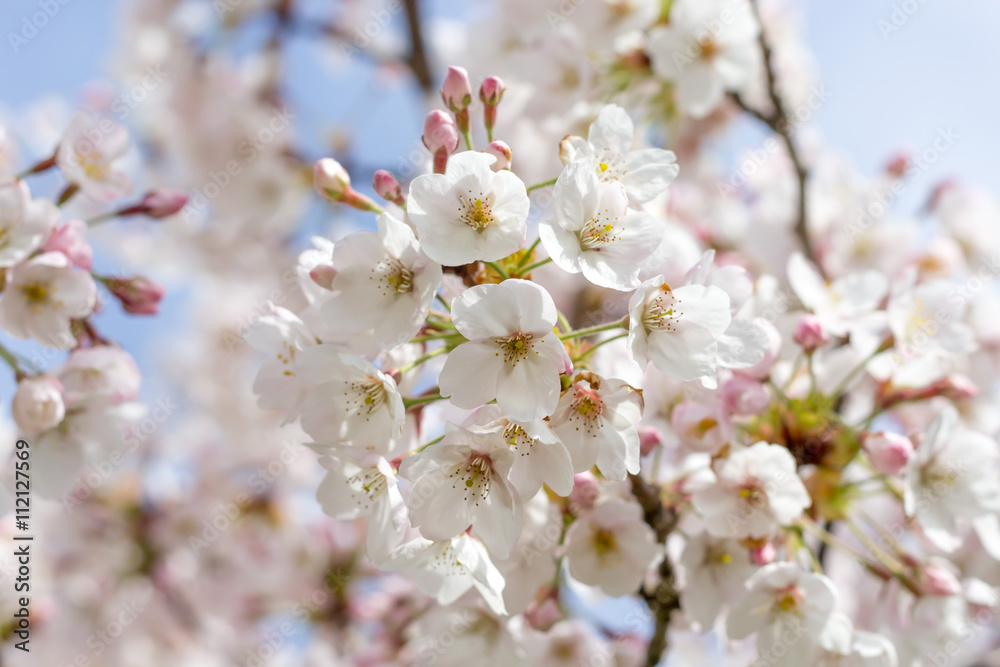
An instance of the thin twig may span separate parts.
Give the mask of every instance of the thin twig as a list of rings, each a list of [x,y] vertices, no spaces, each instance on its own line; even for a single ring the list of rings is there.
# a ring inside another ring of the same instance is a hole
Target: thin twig
[[[660,582],[652,592],[644,587],[640,592],[654,617],[654,631],[647,648],[646,667],[656,667],[668,645],[667,633],[672,612],[680,608],[679,593],[676,586],[676,580],[669,557],[664,555],[659,567]],[[665,543],[667,538],[677,525],[679,518],[675,511],[665,506],[661,500],[659,487],[647,482],[637,475],[629,475],[632,491],[643,510],[645,522],[653,529],[658,543]]]
[[[410,36],[411,48],[410,56],[408,60],[412,72],[425,93],[430,94],[434,92],[434,84],[425,48],[418,0],[404,0]]]
[[[769,115],[751,107],[735,92],[729,96],[739,108],[761,121],[781,137],[793,166],[797,180],[798,197],[795,227],[795,232],[803,248],[805,255],[819,265],[808,234],[807,217],[807,193],[808,171],[794,142],[792,135],[792,126],[778,91],[771,47],[764,32],[757,1],[751,0],[751,5],[756,19],[761,28],[758,38],[763,58],[767,84],[767,93],[774,110]]]

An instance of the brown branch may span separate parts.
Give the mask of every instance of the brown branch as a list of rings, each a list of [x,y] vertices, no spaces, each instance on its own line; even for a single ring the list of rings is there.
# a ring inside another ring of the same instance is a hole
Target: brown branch
[[[425,93],[430,94],[434,92],[434,85],[425,47],[419,9],[417,0],[404,0],[411,43],[411,52],[408,60],[411,70]]]
[[[782,139],[796,174],[798,194],[796,220],[794,229],[806,255],[819,266],[809,237],[807,221],[807,193],[808,171],[793,140],[792,133],[793,128],[778,91],[777,81],[773,64],[773,53],[764,31],[757,0],[751,0],[751,6],[760,28],[758,40],[760,45],[765,70],[768,96],[773,108],[770,114],[766,114],[747,105],[737,93],[731,93],[730,97],[739,108],[763,122]]]
[[[660,581],[653,592],[643,588],[640,593],[654,617],[654,632],[647,649],[646,667],[656,667],[668,645],[668,629],[672,612],[680,608],[679,594],[676,588],[676,580],[670,560],[665,554],[659,568]],[[673,509],[665,507],[660,496],[660,490],[657,486],[650,484],[637,475],[629,475],[631,489],[643,510],[645,522],[653,529],[658,543],[665,544],[666,540],[677,524],[679,517]]]

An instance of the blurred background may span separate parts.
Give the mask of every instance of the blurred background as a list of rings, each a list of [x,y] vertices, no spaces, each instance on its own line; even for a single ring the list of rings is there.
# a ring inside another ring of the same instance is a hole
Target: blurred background
[[[355,560],[357,530],[325,519],[313,497],[321,470],[274,415],[258,409],[251,388],[260,357],[243,340],[269,301],[294,309],[309,299],[299,291],[296,258],[317,235],[336,240],[366,223],[353,212],[333,209],[311,193],[311,163],[334,155],[349,169],[357,189],[372,197],[371,174],[385,167],[405,181],[423,171],[428,158],[419,141],[425,113],[438,105],[437,92],[448,65],[467,66],[475,81],[486,75],[496,47],[496,6],[488,1],[168,0],[14,0],[0,4],[0,118],[7,131],[2,153],[15,172],[51,154],[70,116],[80,107],[113,116],[133,133],[130,167],[138,194],[158,185],[176,187],[193,194],[186,214],[167,221],[131,220],[109,223],[94,229],[95,262],[107,274],[141,272],[168,287],[158,317],[136,318],[107,307],[95,321],[134,356],[143,374],[142,402],[163,408],[127,447],[129,456],[68,502],[43,503],[35,576],[39,589],[37,651],[29,660],[3,645],[0,664],[218,665],[243,664],[337,664],[332,653],[365,651],[364,641],[344,628],[404,623],[403,594],[348,595],[347,589],[366,591],[366,567]],[[892,215],[921,218],[936,185],[949,180],[986,186],[1000,182],[995,127],[999,92],[991,82],[1000,65],[1000,4],[986,0],[830,1],[766,2],[770,13],[808,47],[800,62],[822,103],[802,121],[801,140],[836,153],[858,179],[876,178],[899,155],[920,155],[943,130],[958,138],[903,191]],[[751,120],[739,120],[707,140],[725,174],[766,136]],[[525,182],[550,178],[558,164],[554,142],[526,148],[533,135],[505,118]],[[215,173],[238,154],[245,169],[218,197],[204,197]],[[143,629],[101,637],[130,604],[139,609],[131,621]],[[227,505],[244,491],[254,498],[230,531]],[[243,141],[257,135],[261,143],[251,158],[238,151]],[[31,181],[34,192],[57,192],[58,181]],[[3,374],[0,385],[5,407],[15,382]],[[566,19],[584,22],[589,12],[585,1]],[[613,628],[615,611],[595,615],[595,623]],[[29,359],[40,349],[3,340]],[[290,618],[308,620],[287,633],[279,628]],[[530,70],[530,63],[504,61],[509,71]],[[506,9],[514,15],[530,2],[519,0]],[[41,357],[42,368],[56,365],[62,357]],[[228,526],[210,539],[212,522]],[[84,202],[69,215],[92,213]]]

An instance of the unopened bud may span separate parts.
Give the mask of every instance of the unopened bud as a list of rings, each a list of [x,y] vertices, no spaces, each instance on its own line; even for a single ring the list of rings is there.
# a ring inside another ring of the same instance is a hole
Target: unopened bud
[[[510,170],[512,153],[510,148],[505,142],[497,140],[490,143],[482,152],[496,157],[496,161],[491,165],[491,169],[495,172],[506,169]]]
[[[375,172],[373,182],[373,188],[378,195],[384,199],[402,206],[405,204],[400,184],[397,180],[390,172],[381,169]]]
[[[492,136],[492,132],[496,122],[497,108],[501,101],[506,88],[502,80],[496,76],[489,76],[483,82],[480,88],[479,96],[484,106],[484,123],[488,136]]]
[[[864,440],[863,444],[874,469],[881,474],[890,475],[897,475],[903,471],[914,453],[914,446],[911,440],[903,435],[890,432],[878,432],[869,434]]]
[[[423,131],[422,139],[425,146],[434,156],[434,173],[444,173],[448,157],[457,149],[459,141],[459,131],[454,120],[447,114],[440,110],[433,110],[426,116]]]
[[[319,194],[330,201],[341,201],[347,192],[351,190],[351,183],[349,175],[345,168],[337,161],[331,158],[323,158],[316,162],[314,169],[314,186]]]
[[[147,193],[140,204],[144,209],[143,214],[153,218],[164,218],[180,212],[187,204],[190,197],[182,191],[170,189],[158,189]]]
[[[768,542],[764,544],[753,548],[749,551],[749,556],[752,563],[759,566],[763,566],[773,562],[776,555],[776,549],[772,543]]]
[[[599,495],[600,491],[599,483],[592,473],[588,472],[574,474],[574,486],[568,498],[570,510],[574,513],[578,515],[593,508]]]
[[[645,457],[654,451],[662,442],[662,437],[659,431],[654,428],[642,425],[639,429],[639,436],[640,456]]]
[[[384,211],[369,198],[355,191],[351,186],[349,174],[339,162],[331,158],[323,158],[316,162],[314,169],[314,187],[320,195],[329,201],[339,202],[360,210],[379,213]]]
[[[20,429],[29,435],[36,435],[59,425],[65,415],[65,406],[62,393],[64,389],[58,379],[50,376],[43,375],[19,381],[11,406],[13,418]]]
[[[106,280],[105,284],[114,296],[120,300],[125,311],[132,314],[151,315],[158,313],[158,305],[165,293],[164,287],[142,276],[135,276],[130,278],[115,278]]]
[[[920,570],[919,576],[922,587],[927,594],[942,596],[950,596],[957,595],[962,592],[962,585],[954,574],[941,565],[930,563]]]
[[[524,618],[533,629],[540,632],[546,632],[562,618],[562,613],[557,602],[551,597],[545,597],[541,602],[533,602],[524,613]]]
[[[480,87],[479,93],[479,97],[483,104],[488,107],[495,107],[500,103],[506,90],[506,87],[501,78],[497,76],[492,75],[485,78]]]
[[[467,71],[463,67],[451,66],[448,70],[444,83],[440,92],[443,102],[448,109],[457,114],[465,111],[471,103],[471,85]]]
[[[793,336],[795,342],[801,346],[806,353],[811,353],[829,341],[829,336],[819,319],[815,315],[807,314],[800,319]]]
[[[770,402],[770,395],[762,383],[752,378],[736,374],[719,388],[724,408],[729,415],[753,415],[764,411]]]

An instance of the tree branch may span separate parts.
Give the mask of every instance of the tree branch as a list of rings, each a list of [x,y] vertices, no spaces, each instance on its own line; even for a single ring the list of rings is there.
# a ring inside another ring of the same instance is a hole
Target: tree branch
[[[654,617],[654,632],[647,649],[646,667],[656,667],[668,645],[667,635],[672,612],[680,608],[679,594],[676,588],[676,580],[670,560],[665,554],[659,568],[660,581],[653,592],[643,588],[640,593]],[[650,484],[637,475],[629,475],[633,495],[634,495],[643,509],[645,522],[653,529],[658,543],[665,544],[667,538],[677,525],[679,517],[673,509],[665,507],[661,499],[659,487]]]
[[[418,0],[404,0],[405,7],[409,29],[411,45],[411,51],[409,59],[409,64],[414,75],[425,93],[430,94],[434,92],[434,84],[425,48],[419,11]]]
[[[751,5],[754,16],[761,28],[758,39],[763,58],[768,96],[774,109],[770,114],[766,114],[747,105],[737,93],[731,93],[730,97],[739,108],[764,123],[782,139],[796,174],[798,195],[797,210],[794,230],[807,257],[819,266],[809,237],[807,221],[807,193],[808,171],[793,140],[792,133],[792,126],[779,94],[773,62],[773,53],[764,31],[757,0],[751,0]]]

